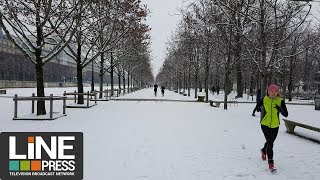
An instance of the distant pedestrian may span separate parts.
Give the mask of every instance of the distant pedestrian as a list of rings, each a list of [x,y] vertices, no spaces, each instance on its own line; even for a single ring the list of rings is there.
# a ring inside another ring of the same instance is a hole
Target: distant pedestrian
[[[158,85],[156,83],[154,86],[154,93],[156,97],[157,95],[157,91]]]
[[[215,90],[215,86],[212,86],[211,89],[211,90],[214,95]]]
[[[216,91],[217,91],[217,95],[219,95],[220,87],[218,85]]]
[[[260,100],[261,98],[261,89],[259,89],[257,91],[256,98],[256,102],[257,104]],[[257,107],[256,105],[253,111],[252,116],[255,116],[255,113],[257,109]]]
[[[280,122],[279,113],[286,117],[288,116],[288,113],[284,100],[278,96],[279,94],[279,89],[277,85],[273,84],[272,84],[268,86],[268,91],[267,96],[266,96],[259,101],[256,107],[257,111],[259,112],[263,110],[263,116],[261,120],[261,128],[266,140],[262,149],[261,150],[261,156],[263,161],[265,161],[268,157],[268,162],[270,171],[273,171],[275,168],[274,169],[273,151],[274,142],[277,136]]]
[[[161,86],[161,88],[162,98],[164,95],[165,87],[163,86]]]

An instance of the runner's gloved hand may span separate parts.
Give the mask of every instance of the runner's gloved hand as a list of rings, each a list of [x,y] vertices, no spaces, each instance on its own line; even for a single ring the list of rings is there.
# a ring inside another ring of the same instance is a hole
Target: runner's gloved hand
[[[282,110],[281,107],[277,105],[276,106],[275,108],[279,111],[277,112],[280,112],[281,114]]]

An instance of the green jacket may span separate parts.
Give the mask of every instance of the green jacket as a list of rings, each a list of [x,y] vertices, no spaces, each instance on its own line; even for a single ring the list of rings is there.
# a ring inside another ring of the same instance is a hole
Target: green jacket
[[[279,111],[283,116],[287,117],[288,116],[288,112],[285,103],[282,98],[278,97],[274,99],[271,98],[267,96],[265,96],[257,105],[257,109],[258,111],[262,110],[259,108],[263,107],[264,111],[265,111],[264,116],[261,121],[261,124],[269,127],[270,128],[276,128],[280,126]]]

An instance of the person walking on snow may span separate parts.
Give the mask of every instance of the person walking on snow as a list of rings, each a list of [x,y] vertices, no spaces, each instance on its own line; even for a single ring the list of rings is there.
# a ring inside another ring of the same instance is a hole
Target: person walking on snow
[[[285,103],[283,99],[279,97],[279,89],[277,85],[273,84],[272,84],[268,86],[268,91],[267,96],[266,96],[259,101],[256,107],[256,108],[258,112],[262,112],[263,116],[261,119],[261,128],[266,140],[265,144],[261,150],[261,156],[263,161],[265,161],[268,157],[268,163],[270,171],[272,171],[275,169],[273,157],[274,154],[273,151],[274,142],[277,136],[279,128],[280,122],[279,113],[286,117],[288,116],[288,112]]]
[[[154,93],[156,97],[157,95],[157,91],[158,85],[156,83],[154,86]]]
[[[261,99],[260,100],[261,97],[261,89],[259,89],[257,91],[256,100],[257,104]],[[255,108],[257,107],[256,105],[253,111],[252,116],[255,116],[255,113],[257,109]]]
[[[162,98],[164,95],[165,87],[163,86],[161,86],[161,88]]]

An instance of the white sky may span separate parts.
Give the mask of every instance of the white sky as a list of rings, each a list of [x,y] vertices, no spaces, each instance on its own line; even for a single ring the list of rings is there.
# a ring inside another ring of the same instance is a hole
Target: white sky
[[[151,12],[147,18],[147,24],[152,28],[151,33],[151,41],[152,59],[153,73],[155,77],[158,73],[159,69],[162,65],[164,61],[166,50],[166,42],[170,38],[178,23],[181,18],[181,16],[178,9],[189,4],[193,0],[141,0],[145,5],[146,3]],[[319,6],[320,1],[312,3],[312,13],[316,14],[316,16],[320,22],[320,17],[318,12]]]
[[[142,3],[147,4],[147,5],[151,12],[147,18],[147,24],[152,28],[151,33],[151,46],[153,61],[152,59],[153,73],[155,77],[159,71],[159,69],[162,65],[164,61],[166,49],[166,40],[170,39],[171,35],[182,17],[179,15],[179,11],[178,9],[182,7],[182,3],[187,0],[142,0]]]

